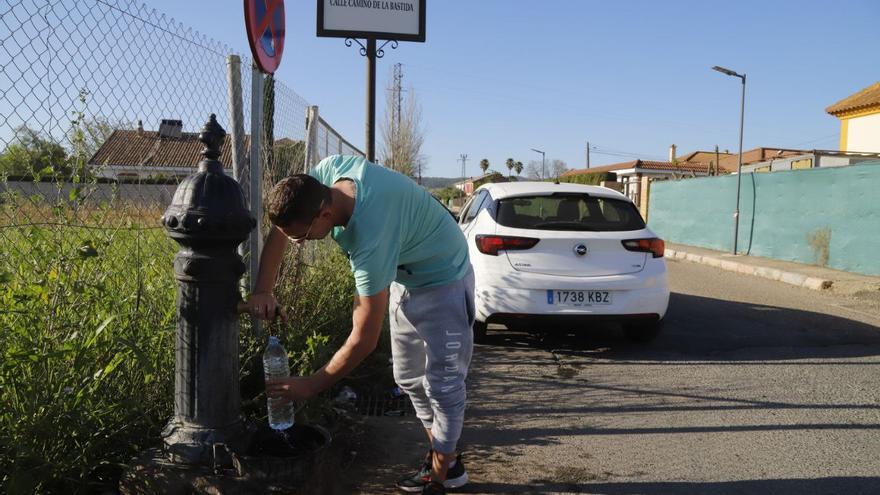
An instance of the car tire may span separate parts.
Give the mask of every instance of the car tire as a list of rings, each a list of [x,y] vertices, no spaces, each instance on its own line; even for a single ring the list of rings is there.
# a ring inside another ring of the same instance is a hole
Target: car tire
[[[485,343],[487,339],[487,323],[478,321],[475,320],[473,324],[473,339],[475,343]]]
[[[627,339],[637,342],[649,342],[655,339],[661,331],[664,325],[664,320],[661,319],[656,321],[633,323],[626,323],[623,327]]]

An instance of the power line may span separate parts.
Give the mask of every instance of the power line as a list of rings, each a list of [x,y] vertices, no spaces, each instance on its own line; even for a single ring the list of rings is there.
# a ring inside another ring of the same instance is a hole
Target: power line
[[[822,137],[810,140],[795,144],[794,147],[798,147],[802,145],[809,144],[830,140],[839,136],[839,133],[836,133],[828,135]]]

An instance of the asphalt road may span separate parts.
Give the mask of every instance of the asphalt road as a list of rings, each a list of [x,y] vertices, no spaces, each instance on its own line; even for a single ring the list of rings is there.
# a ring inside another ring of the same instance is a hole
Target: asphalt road
[[[880,293],[847,297],[809,290],[681,261],[668,261],[672,296],[665,331],[651,344],[629,343],[614,326],[586,329],[567,335],[534,336],[526,333],[490,332],[490,344],[478,346],[473,362],[469,388],[470,407],[462,444],[471,481],[464,493],[570,493],[678,495],[731,494],[880,494]],[[421,433],[413,418],[374,419],[377,452],[363,478],[362,493],[384,493],[402,469],[417,462],[422,450]]]

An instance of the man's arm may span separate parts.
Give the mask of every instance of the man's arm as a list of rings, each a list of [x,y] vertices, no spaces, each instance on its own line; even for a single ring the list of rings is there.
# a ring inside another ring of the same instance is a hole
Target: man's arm
[[[253,293],[246,304],[248,312],[258,318],[269,320],[274,318],[278,305],[273,293],[273,290],[288,239],[281,230],[274,226],[270,230],[260,257],[259,269]]]
[[[325,366],[308,377],[274,380],[267,383],[267,394],[274,396],[283,396],[292,400],[305,400],[327,389],[354,369],[374,350],[378,342],[388,303],[388,288],[372,296],[355,296],[352,331],[346,341]]]

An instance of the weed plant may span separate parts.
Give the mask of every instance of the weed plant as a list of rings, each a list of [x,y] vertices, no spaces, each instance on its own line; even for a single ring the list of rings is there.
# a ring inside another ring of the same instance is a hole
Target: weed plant
[[[24,197],[6,192],[0,200],[0,329],[0,405],[0,491],[11,494],[96,492],[114,484],[126,462],[146,448],[161,445],[160,431],[173,413],[174,336],[176,324],[176,284],[171,263],[178,248],[158,225],[162,206],[91,202],[74,192],[53,199]],[[260,335],[253,330],[247,317],[242,318],[240,355],[244,414],[252,421],[265,421],[265,399],[261,360],[267,330],[279,334],[290,354],[293,374],[307,374],[323,364],[347,335],[350,325],[353,285],[346,258],[333,243],[321,242],[307,248],[308,253],[289,250],[276,292],[291,316],[287,322],[268,325]],[[329,409],[327,399],[312,401],[299,412],[298,421],[319,420]]]
[[[36,225],[15,217],[26,208],[17,208],[12,201],[1,206],[8,225],[1,229],[3,252],[0,256],[0,344],[3,354],[0,375],[0,468],[3,488],[10,494],[89,490],[112,479],[119,470],[119,463],[157,438],[172,406],[173,336],[175,321],[175,290],[168,271],[175,249],[162,230],[131,222],[111,228],[94,228],[72,224],[66,209],[50,224]]]

